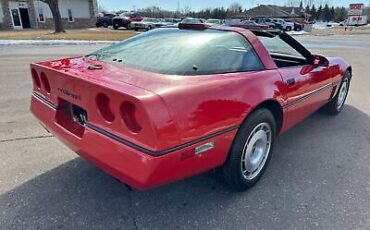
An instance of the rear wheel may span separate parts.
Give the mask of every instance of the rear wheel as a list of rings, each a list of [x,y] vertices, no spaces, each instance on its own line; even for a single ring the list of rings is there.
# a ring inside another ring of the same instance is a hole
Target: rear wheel
[[[251,187],[259,180],[266,168],[271,157],[275,137],[276,123],[272,113],[266,109],[259,109],[251,114],[239,129],[226,161],[220,170],[225,180],[229,185],[237,190],[243,191]]]
[[[118,30],[119,27],[115,25],[113,25],[114,30]]]
[[[348,95],[349,88],[350,86],[351,74],[348,70],[346,72],[339,87],[337,94],[329,103],[322,108],[323,109],[321,110],[330,115],[336,115],[340,113],[343,109],[346,99]]]
[[[108,28],[109,26],[110,25],[106,22],[104,22],[103,25],[104,28]]]

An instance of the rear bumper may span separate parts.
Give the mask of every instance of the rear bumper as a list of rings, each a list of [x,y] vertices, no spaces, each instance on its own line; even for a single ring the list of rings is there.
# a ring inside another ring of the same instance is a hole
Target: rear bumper
[[[198,142],[196,144],[184,147],[170,153],[157,157],[149,155],[115,140],[86,126],[82,136],[77,136],[55,122],[55,118],[57,107],[46,100],[32,95],[31,104],[31,110],[34,115],[46,129],[52,133],[70,148],[78,154],[106,172],[127,184],[137,189],[142,190],[148,189],[194,175],[222,165],[226,158],[230,147],[237,130],[236,129],[220,134],[209,139]],[[216,147],[200,155],[193,155],[195,147],[213,141]]]

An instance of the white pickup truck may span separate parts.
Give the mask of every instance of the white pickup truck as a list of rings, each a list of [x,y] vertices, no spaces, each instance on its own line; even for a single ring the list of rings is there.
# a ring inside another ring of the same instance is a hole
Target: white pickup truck
[[[279,24],[281,29],[285,31],[290,31],[294,29],[294,24],[293,22],[289,22],[283,19],[279,18],[276,18],[272,20],[274,21],[274,22]]]

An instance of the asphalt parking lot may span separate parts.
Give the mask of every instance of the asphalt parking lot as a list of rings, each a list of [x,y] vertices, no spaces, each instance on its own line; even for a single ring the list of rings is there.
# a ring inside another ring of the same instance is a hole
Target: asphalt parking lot
[[[265,174],[257,186],[244,193],[232,192],[210,172],[175,183],[145,192],[132,191],[122,184],[76,155],[55,138],[43,130],[28,110],[31,91],[31,78],[29,72],[29,63],[42,60],[87,53],[103,45],[65,46],[14,46],[0,47],[0,228],[5,230],[14,229],[370,229],[370,101],[370,35],[356,35],[343,37],[337,36],[318,37],[312,36],[299,36],[300,40],[317,53],[333,56],[342,56],[352,63],[354,75],[348,100],[344,112],[334,118],[316,113],[278,139],[275,149],[275,154]]]

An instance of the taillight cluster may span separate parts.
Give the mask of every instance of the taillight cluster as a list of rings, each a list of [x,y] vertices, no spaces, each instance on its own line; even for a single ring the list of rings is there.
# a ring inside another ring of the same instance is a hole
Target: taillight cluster
[[[36,88],[40,90],[42,89],[46,91],[49,95],[51,93],[51,89],[49,81],[45,73],[41,72],[40,75],[39,75],[35,69],[33,69],[31,70],[33,83],[35,87]]]
[[[142,114],[138,109],[133,103],[128,101],[125,101],[121,103],[119,110],[122,121],[128,129],[134,133],[139,133],[142,129],[143,123],[143,119],[144,121]],[[98,110],[99,114],[103,117],[104,120],[110,123],[114,121],[116,117],[112,109],[112,106],[111,101],[107,95],[103,93],[99,93],[96,97],[96,103]]]

